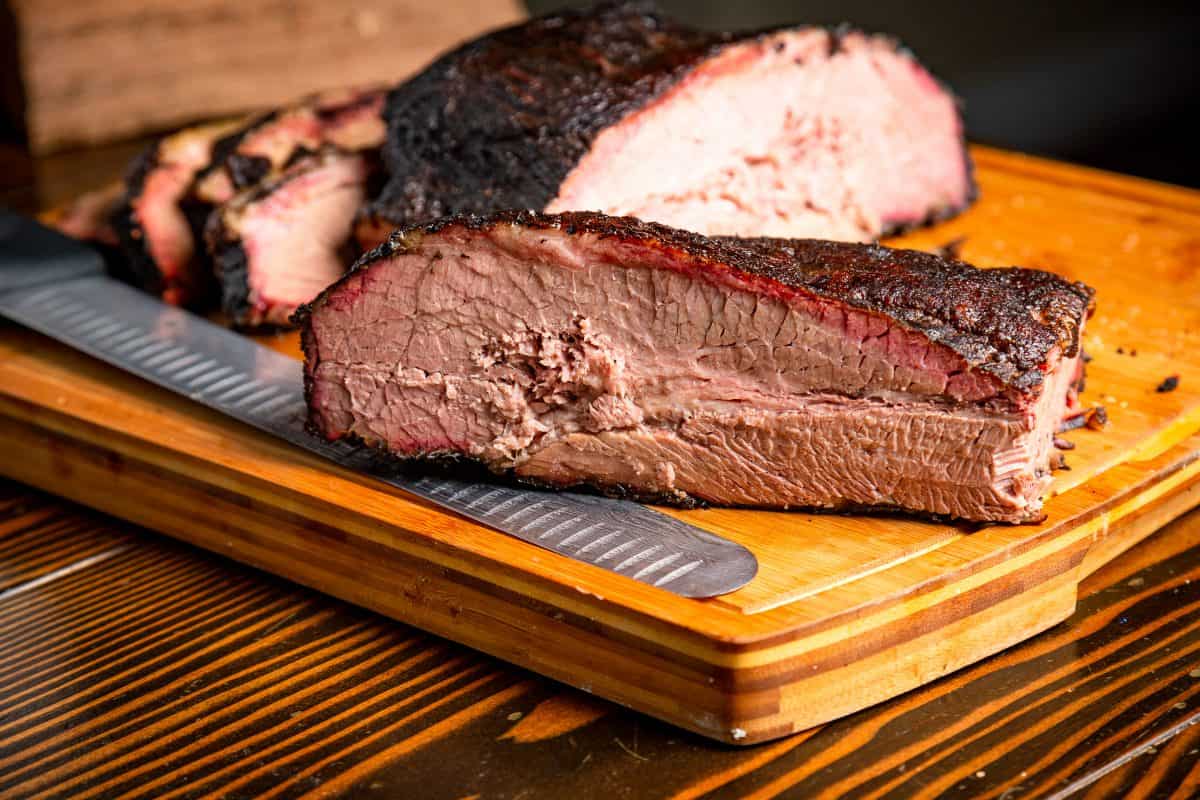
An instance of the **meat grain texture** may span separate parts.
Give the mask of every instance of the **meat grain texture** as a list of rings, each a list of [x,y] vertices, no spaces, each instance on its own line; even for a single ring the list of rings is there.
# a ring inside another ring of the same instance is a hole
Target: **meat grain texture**
[[[459,216],[397,232],[300,313],[311,428],[328,439],[351,437],[404,459],[467,458],[526,481],[557,487],[588,485],[610,492],[660,500],[781,508],[896,509],[970,520],[1021,522],[1038,518],[1054,461],[1054,431],[1075,399],[1073,387],[1082,374],[1080,335],[1093,306],[1093,290],[1045,272],[1015,268],[983,270],[926,253],[814,240],[709,238],[656,224],[590,213],[544,214],[508,212],[485,217]]]
[[[383,155],[390,180],[360,220],[359,237],[364,246],[380,243],[393,228],[456,213],[488,213],[504,209],[591,210],[657,221],[705,234],[797,236],[859,241],[952,215],[971,203],[975,192],[956,99],[893,39],[846,29],[795,27],[739,34],[700,32],[664,18],[646,3],[618,3],[543,17],[470,41],[390,92],[385,109],[389,132]]]
[[[206,230],[207,245],[220,289],[221,309],[235,326],[242,329],[285,328],[296,309],[342,275],[358,255],[352,241],[353,219],[366,197],[376,161],[368,154],[327,147],[318,153],[301,155],[282,171],[235,195],[210,215]]]

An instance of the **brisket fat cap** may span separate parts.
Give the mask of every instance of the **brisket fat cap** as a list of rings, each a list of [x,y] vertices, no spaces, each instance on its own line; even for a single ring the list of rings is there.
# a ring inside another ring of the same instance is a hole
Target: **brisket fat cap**
[[[351,237],[354,216],[368,195],[371,178],[378,173],[377,157],[369,152],[347,152],[328,146],[317,153],[305,154],[293,161],[286,169],[242,191],[211,214],[206,229],[206,241],[221,292],[221,308],[235,327],[248,330],[289,328],[291,314],[346,272],[358,254]]]
[[[624,3],[547,16],[482,37],[451,52],[389,94],[385,114],[389,128],[383,156],[391,180],[360,221],[359,235],[364,244],[379,244],[393,228],[456,213],[487,213],[510,208],[556,211],[587,209],[651,219],[707,234],[795,236],[863,240],[954,213],[969,204],[975,193],[955,99],[892,40],[848,30],[797,28],[740,34],[700,32],[660,17],[645,3]]]
[[[982,270],[925,253],[820,241],[712,239],[651,223],[587,213],[547,215],[522,212],[450,219],[398,232],[300,312],[311,428],[325,438],[355,437],[402,458],[465,456],[522,479],[561,487],[582,484],[659,499],[770,507],[891,508],[975,520],[1022,521],[1037,518],[1054,456],[1052,442],[1080,369],[1079,336],[1093,305],[1092,289],[1041,271],[1017,269]]]

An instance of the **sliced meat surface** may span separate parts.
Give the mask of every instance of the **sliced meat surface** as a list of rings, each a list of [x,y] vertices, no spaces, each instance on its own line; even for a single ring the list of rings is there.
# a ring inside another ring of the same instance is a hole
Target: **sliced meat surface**
[[[302,156],[279,174],[239,193],[213,213],[208,225],[207,241],[221,291],[221,307],[235,326],[245,328],[288,327],[290,317],[300,305],[309,301],[346,271],[358,255],[351,238],[354,216],[366,198],[368,180],[374,171],[374,160],[367,155],[328,148],[320,153]]]
[[[118,181],[102,188],[82,194],[67,206],[63,212],[53,223],[55,228],[65,234],[74,238],[116,248],[120,240],[112,221],[124,198],[124,188]]]
[[[800,27],[741,34],[701,33],[663,18],[642,2],[555,14],[485,36],[448,54],[389,94],[386,110],[388,134],[384,152],[389,181],[362,217],[358,234],[364,245],[380,243],[393,228],[455,213],[488,213],[502,209],[591,210],[657,221],[710,235],[758,235],[863,240],[954,214],[969,204],[975,193],[956,99],[892,39],[846,30]]]
[[[172,304],[189,306],[202,304],[212,295],[212,276],[196,256],[204,254],[198,238],[208,209],[191,201],[190,196],[197,174],[211,162],[215,142],[244,124],[240,119],[193,127],[163,138],[151,146],[132,164],[126,179],[125,197],[113,220],[125,259],[129,280]]]
[[[173,304],[205,309],[214,304],[219,292],[202,238],[207,220],[216,207],[233,200],[239,192],[274,178],[293,161],[328,146],[350,151],[376,153],[385,133],[381,113],[384,92],[374,89],[349,89],[321,93],[280,110],[254,118],[188,128],[156,143],[133,164],[127,178],[126,200],[114,219],[127,262],[128,279]]]
[[[213,206],[230,201],[238,191],[250,187],[283,167],[301,152],[318,150],[327,145],[348,151],[377,150],[385,137],[385,126],[381,115],[384,99],[383,89],[344,89],[322,93],[256,119],[219,142],[212,166],[199,178],[195,191],[198,199]]]
[[[1079,338],[1094,301],[1092,289],[1045,272],[1016,268],[983,270],[935,255],[869,245],[806,240],[710,238],[655,224],[591,213],[545,214],[509,212],[484,217],[460,216],[398,231],[300,313],[311,429],[329,440],[352,437],[403,459],[468,458],[516,478],[554,487],[585,485],[656,500],[786,508],[886,508],[971,520],[1019,522],[1037,519],[1057,454],[1051,445],[1082,373]]]

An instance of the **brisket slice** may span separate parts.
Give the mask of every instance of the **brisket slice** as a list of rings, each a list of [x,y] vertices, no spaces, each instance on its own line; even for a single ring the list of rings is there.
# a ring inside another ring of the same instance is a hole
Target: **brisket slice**
[[[831,241],[709,238],[652,223],[588,213],[503,212],[487,217],[460,216],[397,232],[296,316],[302,324],[310,429],[329,440],[351,437],[404,459],[465,457],[523,480],[556,487],[582,485],[659,500],[768,507],[889,508],[964,519],[1018,522],[1037,519],[1056,455],[1051,443],[1082,371],[1079,336],[1093,305],[1093,290],[1046,272],[1016,268],[984,270],[927,253]]]
[[[87,243],[101,255],[109,272],[121,280],[131,280],[127,263],[122,251],[120,239],[114,224],[114,217],[124,201],[124,186],[118,182],[114,182],[100,189],[84,193],[73,200],[52,223],[59,232]]]
[[[100,189],[84,193],[73,200],[53,223],[55,228],[64,234],[73,238],[108,247],[118,247],[119,238],[112,221],[124,198],[124,190],[120,183],[115,182]]]
[[[216,206],[231,200],[238,192],[270,178],[296,158],[327,145],[347,150],[377,151],[385,131],[380,113],[384,96],[379,89],[336,90],[309,97],[287,108],[252,119],[189,128],[160,140],[133,163],[127,177],[126,199],[113,220],[126,256],[129,280],[170,303],[202,308],[211,305],[218,293],[210,262],[201,243],[206,221]]]
[[[975,191],[955,98],[893,40],[850,30],[800,27],[741,34],[699,32],[658,16],[651,7],[640,3],[608,5],[544,17],[479,38],[448,54],[389,93],[385,114],[389,128],[383,156],[390,177],[380,197],[365,211],[357,232],[363,245],[375,246],[394,228],[456,213],[488,213],[504,209],[593,210],[657,221],[709,235],[762,235],[863,240],[955,214],[971,202]]]
[[[124,256],[126,279],[172,304],[189,306],[202,305],[211,298],[213,287],[209,270],[202,268],[203,250],[198,251],[199,235],[210,208],[194,201],[191,192],[197,174],[210,163],[215,143],[231,131],[242,126],[241,120],[202,125],[182,130],[155,142],[133,162],[127,174],[124,198],[113,217],[113,222]]]
[[[212,163],[198,179],[195,194],[199,200],[213,206],[229,201],[239,191],[257,183],[291,162],[300,152],[317,150],[327,145],[348,151],[378,150],[384,138],[385,128],[381,115],[384,97],[382,88],[332,90],[308,97],[293,105],[259,117],[218,142]]]
[[[351,238],[354,217],[367,195],[369,178],[375,171],[375,159],[364,153],[350,153],[328,148],[319,153],[302,155],[280,173],[240,192],[211,215],[205,236],[220,287],[222,308],[235,326],[248,329],[289,327],[289,318],[302,303],[309,302],[323,289],[343,274],[358,255]]]

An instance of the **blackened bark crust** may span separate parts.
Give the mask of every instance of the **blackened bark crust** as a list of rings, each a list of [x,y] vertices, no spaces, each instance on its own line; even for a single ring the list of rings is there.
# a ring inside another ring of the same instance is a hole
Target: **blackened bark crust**
[[[385,112],[389,130],[383,158],[392,179],[368,212],[395,224],[418,222],[457,212],[484,212],[505,208],[542,209],[552,200],[565,177],[587,152],[598,133],[653,100],[679,81],[693,66],[733,39],[730,35],[698,32],[660,18],[648,3],[614,3],[583,11],[572,10],[540,18],[476,39],[449,53],[389,94]]]
[[[158,166],[159,142],[148,147],[131,162],[126,177],[126,193],[114,213],[111,221],[118,238],[124,258],[115,263],[114,276],[154,295],[161,295],[165,287],[163,274],[149,253],[144,231],[133,209],[133,201],[143,193],[147,175]]]

